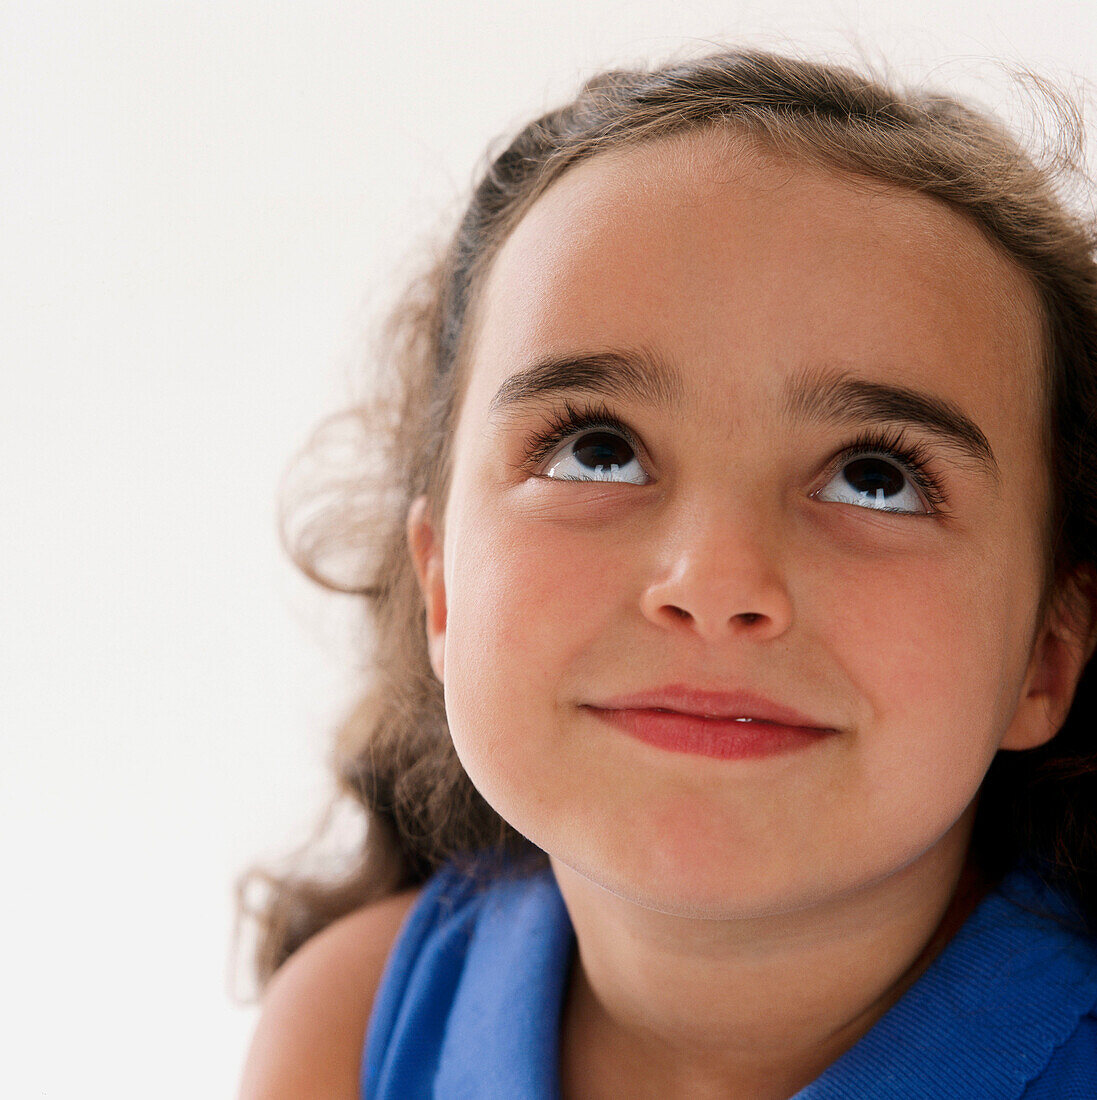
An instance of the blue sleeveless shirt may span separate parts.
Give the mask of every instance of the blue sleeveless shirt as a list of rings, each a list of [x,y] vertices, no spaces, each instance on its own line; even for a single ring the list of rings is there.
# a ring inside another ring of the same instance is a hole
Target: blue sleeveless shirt
[[[1063,903],[1030,876],[1015,871],[985,898],[924,974],[863,1038],[792,1100],[975,1100],[1097,1100],[1097,944],[1049,914],[1065,912]],[[558,1033],[566,984],[575,949],[574,932],[550,870],[478,884],[449,864],[428,882],[406,919],[388,961],[375,1002],[362,1062],[362,1097],[369,1100],[556,1100],[559,1096]]]

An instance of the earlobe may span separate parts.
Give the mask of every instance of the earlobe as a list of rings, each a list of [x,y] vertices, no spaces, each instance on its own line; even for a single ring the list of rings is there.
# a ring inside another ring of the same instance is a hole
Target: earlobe
[[[447,612],[442,541],[435,529],[430,515],[429,504],[426,496],[419,496],[411,503],[407,518],[407,538],[426,612],[426,626],[428,650],[432,667],[439,680],[444,682],[444,655]]]
[[[1084,585],[1077,579],[1070,586],[1065,598],[1053,603],[1044,626],[1034,648],[1018,710],[1000,745],[1001,749],[1020,750],[1036,748],[1049,742],[1059,731],[1067,717],[1080,679],[1097,645],[1097,605],[1094,601],[1092,586]]]

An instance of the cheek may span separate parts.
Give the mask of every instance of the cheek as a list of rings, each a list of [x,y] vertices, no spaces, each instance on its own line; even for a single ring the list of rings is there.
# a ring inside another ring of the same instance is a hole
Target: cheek
[[[463,633],[462,643],[487,647],[492,651],[520,654],[540,647],[547,635],[550,641],[565,641],[559,634],[564,628],[581,629],[586,615],[605,599],[606,584],[613,579],[612,565],[592,541],[570,537],[550,524],[529,524],[513,518],[478,524],[476,537],[457,544],[451,579],[447,587],[449,630]]]
[[[898,767],[923,766],[931,782],[970,784],[980,780],[1012,715],[1025,671],[1028,633],[1037,593],[1035,575],[1020,557],[1005,561],[986,554],[937,554],[890,560],[885,569],[850,569],[849,561],[835,566],[816,603],[815,622],[842,624],[829,635],[847,677],[868,705],[867,722],[882,729],[904,730],[907,742],[901,747],[881,742],[879,752],[891,751]]]
[[[469,520],[466,534],[453,542],[454,555],[447,585],[447,620],[445,673],[446,708],[454,743],[466,769],[481,792],[499,809],[492,790],[520,768],[528,772],[550,757],[556,710],[573,699],[588,668],[587,659],[612,627],[617,603],[611,588],[615,572],[595,540],[570,537],[558,526],[509,516],[498,518],[483,510]]]

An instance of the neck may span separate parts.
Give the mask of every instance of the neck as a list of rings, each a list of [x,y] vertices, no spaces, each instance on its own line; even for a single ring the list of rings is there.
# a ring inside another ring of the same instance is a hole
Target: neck
[[[578,951],[564,1007],[561,1031],[561,1070],[564,1095],[589,1097],[630,1095],[750,1097],[754,1100],[784,1100],[815,1079],[829,1064],[858,1041],[921,974],[972,911],[986,887],[964,863],[962,849],[951,865],[941,854],[824,905],[772,917],[735,921],[692,920],[644,909],[608,892],[554,860],[553,867],[578,937]]]

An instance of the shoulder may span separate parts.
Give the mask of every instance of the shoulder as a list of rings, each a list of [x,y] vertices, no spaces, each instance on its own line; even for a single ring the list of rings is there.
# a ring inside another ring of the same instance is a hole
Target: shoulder
[[[364,1039],[374,1001],[389,953],[409,910],[421,892],[413,889],[364,907],[337,920],[307,942],[277,971],[264,993],[262,1011],[248,1055],[239,1096],[240,1100],[358,1100],[359,1076]]]

